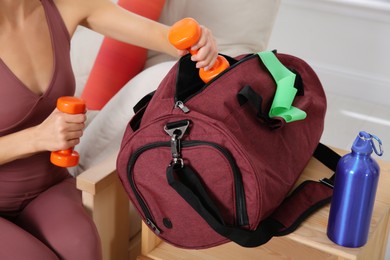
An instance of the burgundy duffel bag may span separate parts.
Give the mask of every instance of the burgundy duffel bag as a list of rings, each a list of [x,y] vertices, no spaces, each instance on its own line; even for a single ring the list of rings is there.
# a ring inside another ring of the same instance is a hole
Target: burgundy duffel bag
[[[206,248],[233,241],[242,246],[251,247],[263,244],[273,237],[290,233],[312,212],[329,201],[332,193],[330,179],[328,185],[315,181],[307,181],[287,197],[298,178],[314,153],[319,157],[326,160],[325,164],[333,169],[339,157],[319,142],[323,130],[326,107],[326,98],[321,84],[316,74],[306,62],[294,56],[272,52],[262,52],[233,58],[227,57],[230,67],[205,85],[199,77],[198,71],[188,55],[181,58],[165,77],[155,92],[143,98],[134,108],[136,113],[129,123],[123,138],[117,161],[117,168],[120,179],[130,199],[147,225],[162,239],[178,247],[198,249]]]

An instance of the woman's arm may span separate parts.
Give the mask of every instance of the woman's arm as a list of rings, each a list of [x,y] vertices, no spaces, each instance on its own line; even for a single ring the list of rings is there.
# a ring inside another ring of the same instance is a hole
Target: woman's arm
[[[104,35],[115,39],[121,41],[175,56],[183,55],[184,53],[174,48],[169,42],[168,38],[169,26],[147,19],[124,9],[109,0],[56,0],[56,3],[69,27],[75,27],[75,24],[79,24]],[[192,47],[199,50],[197,54],[191,58],[197,62],[197,67],[212,67],[218,54],[216,44],[211,32],[203,26],[200,40]],[[69,30],[72,32],[75,28]]]
[[[177,55],[177,52],[175,48],[168,43],[168,33],[169,27],[151,20],[145,18],[134,13],[129,12],[121,7],[109,1],[103,0],[108,4],[103,4],[94,8],[93,7],[93,12],[91,12],[81,24],[99,33],[112,38],[139,46],[173,55]],[[102,0],[98,0],[99,3]]]
[[[0,165],[14,160],[19,159],[30,156],[36,152],[32,141],[35,139],[33,128],[28,128],[30,129],[23,130],[15,133],[0,137]]]
[[[55,109],[49,117],[39,125],[1,137],[0,138],[0,165],[14,160],[24,158],[42,151],[52,151],[68,149],[78,144],[83,132],[84,124],[86,117],[84,114],[79,114],[75,115],[63,113],[56,109]]]

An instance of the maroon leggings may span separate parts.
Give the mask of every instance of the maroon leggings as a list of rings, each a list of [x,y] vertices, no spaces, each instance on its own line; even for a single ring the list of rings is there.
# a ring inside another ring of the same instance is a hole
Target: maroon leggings
[[[75,179],[69,178],[54,186],[42,193],[26,206],[15,221],[10,221],[0,217],[0,259],[10,259],[49,260],[53,259],[84,260],[98,260],[102,259],[100,240],[96,228],[91,219],[87,214],[81,202],[81,196],[75,185]]]

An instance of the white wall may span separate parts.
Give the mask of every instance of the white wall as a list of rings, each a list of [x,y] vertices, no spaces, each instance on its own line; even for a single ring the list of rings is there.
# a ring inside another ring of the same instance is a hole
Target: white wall
[[[267,49],[276,49],[280,52],[289,53],[304,59],[312,66],[319,76],[327,92],[344,96],[351,97],[385,105],[390,107],[390,0],[282,0],[279,12],[269,44]],[[390,240],[389,238],[385,259],[390,260]]]
[[[276,49],[280,52],[289,53],[304,59],[311,65],[318,74],[326,91],[345,96],[358,98],[390,106],[390,1],[381,0],[282,0],[279,14],[268,47],[270,49]]]

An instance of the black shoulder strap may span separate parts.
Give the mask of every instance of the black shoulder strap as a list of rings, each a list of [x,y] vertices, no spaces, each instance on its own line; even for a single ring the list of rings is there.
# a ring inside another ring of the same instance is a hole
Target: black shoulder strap
[[[167,168],[167,179],[170,186],[177,191],[179,195],[189,203],[192,207],[217,233],[242,246],[247,247],[255,247],[263,244],[267,242],[274,236],[280,236],[288,234],[292,232],[311,214],[330,201],[332,193],[332,184],[333,176],[328,179],[329,183],[325,185],[322,181],[305,181],[294,190],[274,212],[270,217],[262,221],[256,230],[249,230],[236,227],[225,224],[217,208],[205,190],[201,181],[196,173],[189,166],[177,167],[172,165]],[[323,144],[319,144],[313,156],[334,171],[340,156]]]
[[[137,103],[133,108],[134,114],[134,115],[130,121],[129,124],[133,131],[135,131],[139,129],[144,113],[149,103],[153,97],[156,91],[152,91],[146,95],[140,100]]]

